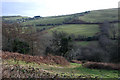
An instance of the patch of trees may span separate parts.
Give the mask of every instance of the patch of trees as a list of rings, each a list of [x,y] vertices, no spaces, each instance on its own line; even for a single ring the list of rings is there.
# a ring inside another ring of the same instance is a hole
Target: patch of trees
[[[2,50],[5,51],[13,52],[17,52],[25,54],[29,53],[30,49],[30,47],[28,43],[24,41],[21,41],[17,39],[11,40],[13,39],[9,39],[8,41],[9,42],[5,44],[5,46],[2,47]],[[4,45],[4,43],[2,44]]]
[[[53,55],[57,55],[62,56],[67,58],[68,56],[69,51],[72,49],[72,43],[71,45],[72,40],[70,36],[66,35],[68,34],[64,32],[53,31],[53,39],[51,41],[50,47],[49,45],[46,49],[46,53],[49,54],[47,53],[52,53]]]
[[[3,23],[2,28],[2,49],[3,51],[18,52],[25,54],[29,52],[30,48],[28,43],[25,41],[21,39],[19,39],[19,38],[22,33],[21,34],[22,29],[23,28],[19,26],[21,25],[15,24],[7,24]]]
[[[84,47],[82,46],[74,46],[74,48],[70,51],[69,55],[69,59],[72,60],[72,59],[77,60],[85,61],[89,61],[102,62],[104,61],[104,51],[98,47],[94,46],[95,45],[91,45],[89,46]]]
[[[100,37],[99,42],[100,45],[103,50],[106,51],[106,57],[108,57],[108,61],[111,62],[120,62],[120,58],[119,60],[120,55],[118,55],[119,53],[118,54],[118,50],[120,47],[118,46],[118,42],[116,41],[114,41],[110,39],[104,35]]]
[[[106,22],[104,24],[103,22],[103,26],[102,24],[100,28],[101,28],[101,34],[99,38],[99,44],[104,51],[106,51],[106,55],[108,55],[105,57],[108,57],[108,61],[111,62],[120,62],[120,58],[119,60],[120,55],[119,55],[118,51],[120,47],[118,45],[119,40],[120,42],[119,36],[116,36],[116,34],[118,34],[117,30],[115,30],[115,26],[111,25],[109,24],[111,23]],[[111,38],[111,34],[114,36],[113,37],[113,41]],[[110,35],[110,31],[111,33]]]
[[[2,28],[2,42],[3,40],[2,44],[3,42],[2,46],[2,50],[6,51],[17,52],[25,54],[36,55],[44,55],[46,47],[49,43],[49,39],[52,39],[48,37],[51,37],[49,36],[42,36],[43,33],[39,32],[37,32],[33,29],[36,29],[32,26],[29,26],[29,28],[24,27],[16,23],[12,24],[9,24],[3,23]]]

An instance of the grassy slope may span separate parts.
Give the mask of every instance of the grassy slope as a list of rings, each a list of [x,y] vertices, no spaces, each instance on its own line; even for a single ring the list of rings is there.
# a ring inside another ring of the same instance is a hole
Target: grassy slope
[[[84,21],[91,22],[102,22],[108,20],[106,21],[111,21],[118,20],[118,10],[116,9],[107,9],[103,10],[100,10],[92,11],[88,14],[84,16],[80,16],[79,19]]]
[[[36,24],[34,25],[39,24],[62,24],[64,22],[62,21],[66,21],[64,20],[68,18],[72,16],[65,16],[61,17],[47,17],[41,18],[34,20],[30,20],[26,22],[21,23],[24,25],[31,25]]]
[[[59,31],[63,31],[69,34],[82,35],[87,36],[91,36],[95,35],[95,33],[99,32],[99,28],[98,25],[80,25],[75,24],[71,25],[63,25],[53,28],[47,31],[50,32],[55,31],[55,30]]]
[[[80,16],[80,14],[79,13],[75,14],[67,15],[59,16],[47,17],[41,18],[34,20],[30,20],[26,22],[21,23],[24,25],[41,24],[59,24],[63,23],[66,19],[70,20],[68,19],[71,18],[73,19],[77,17],[81,20],[88,22],[101,22],[106,21],[104,20],[111,21],[118,20],[118,11],[115,7],[114,9],[110,9],[98,10],[91,11],[90,13],[83,15],[85,16]],[[3,18],[6,20],[13,20],[25,18],[29,18],[27,17],[23,17],[19,16],[17,17]]]
[[[77,17],[81,20],[88,22],[101,22],[106,21],[104,20],[111,21],[118,20],[118,10],[116,9],[107,9],[103,10],[96,10],[90,12],[90,13],[83,15],[85,16],[80,16],[78,12],[78,14],[65,15],[61,16],[47,17],[42,18],[34,20],[30,20],[26,22],[21,23],[24,25],[28,25],[29,23],[29,25],[36,24],[59,24],[60,22],[60,24],[66,20],[67,19],[72,18],[73,19]]]
[[[102,70],[96,69],[90,69],[82,67],[82,65],[80,64],[72,63],[68,66],[53,65],[41,64],[39,65],[35,63],[27,63],[23,61],[8,60],[4,60],[3,63],[4,64],[11,65],[15,65],[15,64],[25,67],[30,66],[35,69],[39,68],[40,69],[45,71],[46,72],[51,73],[49,74],[54,74],[54,75],[58,74],[59,77],[65,77],[63,78],[67,77],[74,78],[80,76],[78,77],[82,76],[80,77],[85,78],[88,77],[86,78],[90,77],[95,78],[95,77],[102,78],[118,78],[118,74],[117,70],[104,70],[100,69]]]

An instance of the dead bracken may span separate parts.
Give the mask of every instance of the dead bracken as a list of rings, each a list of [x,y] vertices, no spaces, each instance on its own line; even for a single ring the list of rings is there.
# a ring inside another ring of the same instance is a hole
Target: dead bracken
[[[64,57],[60,56],[54,56],[50,55],[46,56],[42,57],[44,56],[36,56],[26,55],[18,53],[6,52],[1,52],[0,54],[2,54],[0,57],[2,57],[2,59],[10,59],[19,60],[27,62],[34,62],[38,64],[42,63],[49,64],[54,64],[63,65],[64,66],[69,65],[69,63]]]

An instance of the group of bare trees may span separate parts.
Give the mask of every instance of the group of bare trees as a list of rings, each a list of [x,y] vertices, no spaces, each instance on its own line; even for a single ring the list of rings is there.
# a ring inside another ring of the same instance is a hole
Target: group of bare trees
[[[44,45],[45,41],[44,43],[45,40],[42,40],[45,38],[40,35],[43,33],[39,32],[35,32],[32,26],[27,27],[23,27],[20,25],[16,23],[10,24],[3,23],[2,26],[2,44],[3,42],[2,46],[2,50],[7,51],[16,52],[25,53],[23,54],[28,53],[32,55],[43,55],[43,53],[45,50],[45,43]]]
[[[46,53],[50,53],[54,55],[57,55],[62,56],[68,58],[66,57],[70,57],[68,55],[70,50],[72,49],[72,45],[71,42],[72,44],[72,39],[67,33],[63,32],[53,31],[52,36],[53,37],[50,42],[50,47],[49,45],[46,49]]]

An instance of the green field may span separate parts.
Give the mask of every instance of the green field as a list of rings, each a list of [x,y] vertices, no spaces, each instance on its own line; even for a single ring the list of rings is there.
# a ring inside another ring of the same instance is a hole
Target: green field
[[[30,20],[26,22],[21,23],[24,25],[33,25],[36,24],[34,25],[39,24],[62,24],[65,20],[66,19],[72,16],[65,16],[63,17],[47,17],[41,18],[34,20]]]
[[[15,65],[15,64],[19,65],[23,67],[27,67],[30,66],[36,70],[39,69],[43,70],[48,73],[51,74],[58,74],[58,76],[64,78],[62,77],[67,78],[75,78],[79,76],[81,76],[81,78],[89,78],[89,77],[93,78],[97,77],[98,78],[118,78],[118,71],[116,70],[110,70],[96,69],[89,69],[84,67],[80,64],[74,63],[70,63],[70,64],[69,66],[65,66],[55,65],[56,64],[52,65],[44,64],[42,63],[39,65],[35,63],[27,63],[23,61],[8,60],[4,60],[3,63],[4,64],[11,65]]]
[[[53,28],[47,31],[49,32],[56,31],[56,30],[59,31],[63,31],[69,34],[82,35],[87,36],[91,36],[95,35],[95,33],[99,32],[99,26],[97,25],[83,25],[74,24],[70,25],[63,25]]]
[[[87,22],[98,22],[111,21],[118,20],[118,9],[107,9],[103,10],[98,10],[92,11],[88,14],[83,16],[80,16],[79,19]]]
[[[72,43],[82,46],[94,45],[92,44],[97,45],[98,43],[98,41],[75,41]]]

